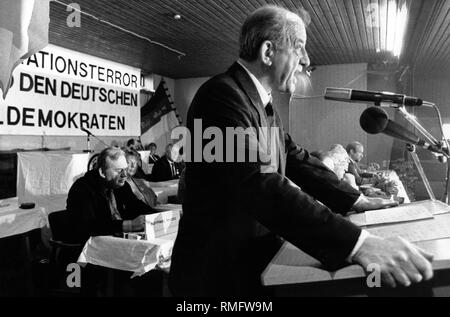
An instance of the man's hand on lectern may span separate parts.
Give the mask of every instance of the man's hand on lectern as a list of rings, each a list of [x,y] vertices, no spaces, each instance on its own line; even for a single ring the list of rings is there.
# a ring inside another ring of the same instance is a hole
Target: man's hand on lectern
[[[400,237],[390,238],[385,239],[372,235],[366,238],[364,242],[354,256],[352,260],[366,269],[372,264],[377,264],[381,271],[381,278],[383,283],[391,287],[395,287],[399,285],[407,287],[414,283],[418,283],[422,281],[431,279],[433,276],[433,271],[431,263],[433,259],[433,255],[408,242]]]
[[[353,209],[357,212],[364,212],[364,211],[381,209],[398,206],[399,204],[398,202],[390,199],[377,198],[373,198],[367,197],[362,195],[361,197],[353,207]]]

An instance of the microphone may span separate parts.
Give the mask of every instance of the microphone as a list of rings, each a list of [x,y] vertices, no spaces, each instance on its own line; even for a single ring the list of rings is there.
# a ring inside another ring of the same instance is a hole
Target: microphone
[[[93,134],[88,130],[83,127],[80,127],[80,130],[86,133],[87,133],[88,137],[88,148],[89,146],[89,136],[91,136],[98,140],[98,141],[106,147],[109,147],[106,143],[99,138]],[[90,149],[87,150],[90,151]]]
[[[393,121],[388,118],[388,114],[382,109],[374,107],[370,107],[363,112],[360,118],[360,124],[362,129],[369,134],[375,134],[382,133],[420,147],[428,150],[432,152],[448,156],[447,149],[442,149],[440,146],[428,143],[420,138],[408,129]]]
[[[400,94],[396,94],[388,92],[381,92],[365,91],[343,88],[331,88],[327,87],[325,90],[325,99],[346,102],[358,103],[365,102],[372,102],[378,106],[399,107],[392,104],[404,106],[428,106],[431,104],[418,98],[404,95]]]

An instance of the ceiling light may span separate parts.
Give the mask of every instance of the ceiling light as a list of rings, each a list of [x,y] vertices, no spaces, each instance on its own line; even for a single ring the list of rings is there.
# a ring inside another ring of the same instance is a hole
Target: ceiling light
[[[397,7],[397,0],[389,0],[387,10],[388,17],[387,26],[387,37],[386,50],[393,53],[394,57],[399,57],[401,53],[403,46],[408,17],[408,10],[405,2],[404,1],[400,8]]]
[[[408,17],[408,11],[405,2],[402,7],[398,12],[397,15],[397,19],[395,35],[395,43],[394,50],[393,52],[394,56],[399,57],[401,53],[403,47]]]
[[[408,18],[408,9],[406,0],[386,0],[383,4],[379,4],[376,2],[369,4],[367,11],[368,19],[366,23],[368,27],[375,28],[380,32],[384,30],[380,25],[380,16],[385,16],[386,26],[385,33],[386,31],[385,37],[380,35],[380,42],[376,41],[376,45],[375,49],[377,53],[383,52],[391,52],[396,57],[400,56],[403,48]]]

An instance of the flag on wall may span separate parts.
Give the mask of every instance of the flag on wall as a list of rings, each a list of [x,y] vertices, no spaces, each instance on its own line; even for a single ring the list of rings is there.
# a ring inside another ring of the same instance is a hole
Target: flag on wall
[[[0,0],[0,88],[3,93],[3,98],[5,98],[11,84],[11,76],[13,71],[17,65],[46,46],[48,42],[49,12],[49,0]]]
[[[175,107],[165,83],[164,79],[162,78],[160,83],[151,99],[141,108],[141,138],[143,143],[146,144],[153,142],[163,144],[170,142],[170,134],[172,129],[180,125],[181,121]]]

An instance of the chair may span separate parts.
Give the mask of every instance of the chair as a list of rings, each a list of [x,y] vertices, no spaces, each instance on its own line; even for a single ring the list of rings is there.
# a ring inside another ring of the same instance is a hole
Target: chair
[[[69,212],[65,211],[61,211],[50,213],[48,216],[49,223],[52,235],[49,242],[51,246],[50,265],[50,282],[49,280],[50,289],[54,289],[56,286],[56,291],[71,294],[79,294],[80,290],[69,288],[66,283],[66,278],[69,273],[66,270],[68,264],[77,262],[77,259],[82,249],[83,245],[75,243],[70,243],[70,233],[72,225],[70,221]]]

